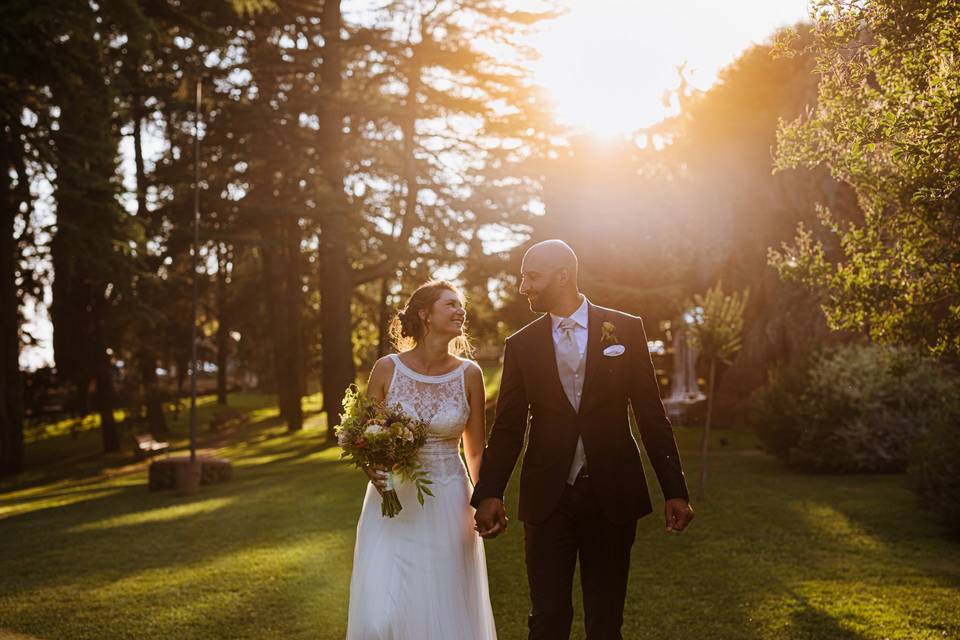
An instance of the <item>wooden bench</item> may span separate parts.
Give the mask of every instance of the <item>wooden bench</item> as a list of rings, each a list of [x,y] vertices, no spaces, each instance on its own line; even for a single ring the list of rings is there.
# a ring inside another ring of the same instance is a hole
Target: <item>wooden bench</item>
[[[151,433],[133,435],[136,444],[135,453],[137,459],[142,459],[164,451],[169,448],[169,443],[157,441]]]

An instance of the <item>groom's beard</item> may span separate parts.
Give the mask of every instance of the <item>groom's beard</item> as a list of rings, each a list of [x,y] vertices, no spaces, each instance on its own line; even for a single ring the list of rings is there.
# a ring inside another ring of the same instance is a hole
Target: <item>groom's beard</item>
[[[547,312],[552,307],[549,294],[542,292],[536,295],[527,295],[528,303],[531,311],[539,313]]]

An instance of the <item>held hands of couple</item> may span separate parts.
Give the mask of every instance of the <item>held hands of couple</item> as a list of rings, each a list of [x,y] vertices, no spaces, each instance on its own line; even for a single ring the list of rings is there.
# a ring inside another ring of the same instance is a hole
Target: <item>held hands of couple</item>
[[[694,516],[694,512],[688,501],[682,498],[674,498],[665,501],[665,512],[666,532],[680,533],[687,527]]]
[[[497,497],[488,497],[481,502],[475,514],[475,529],[482,538],[492,539],[506,532],[508,520],[503,502]],[[674,498],[665,501],[665,528],[667,532],[680,533],[687,527],[694,517],[694,512],[688,501],[681,498]],[[372,466],[364,468],[366,473],[378,491],[382,493],[386,488],[386,469]]]
[[[495,497],[488,497],[481,501],[475,514],[475,529],[482,538],[487,539],[492,539],[505,532],[507,528],[508,519],[506,513],[502,500]]]

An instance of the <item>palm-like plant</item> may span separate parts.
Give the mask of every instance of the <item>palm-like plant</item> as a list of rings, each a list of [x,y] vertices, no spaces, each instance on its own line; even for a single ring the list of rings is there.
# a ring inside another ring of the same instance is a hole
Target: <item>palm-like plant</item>
[[[692,344],[709,364],[707,399],[707,413],[703,434],[699,494],[701,500],[705,498],[706,469],[713,403],[717,361],[729,363],[733,355],[742,347],[743,314],[749,295],[749,290],[744,291],[742,295],[735,293],[728,296],[723,293],[722,283],[718,282],[716,286],[709,289],[705,295],[695,294],[692,301],[685,303],[690,317],[689,338]]]

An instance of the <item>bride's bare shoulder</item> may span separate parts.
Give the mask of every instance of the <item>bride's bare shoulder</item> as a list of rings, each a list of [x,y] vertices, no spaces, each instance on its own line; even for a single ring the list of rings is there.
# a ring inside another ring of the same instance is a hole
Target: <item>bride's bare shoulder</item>
[[[368,382],[368,390],[377,396],[382,398],[386,396],[393,374],[395,366],[393,358],[389,356],[385,356],[378,359],[372,368]]]
[[[392,372],[395,366],[394,359],[394,354],[389,354],[391,355],[386,355],[376,360],[373,367],[373,370],[380,370]]]
[[[464,369],[464,374],[468,379],[476,377],[483,378],[482,369],[476,361],[467,358],[457,357]]]

